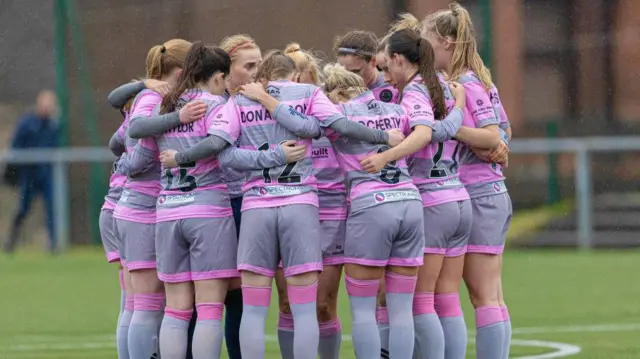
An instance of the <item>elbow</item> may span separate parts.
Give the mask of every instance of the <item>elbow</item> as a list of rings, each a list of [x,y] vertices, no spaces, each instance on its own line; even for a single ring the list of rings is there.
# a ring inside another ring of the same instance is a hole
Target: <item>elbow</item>
[[[116,109],[120,109],[122,107],[120,103],[117,98],[117,96],[115,93],[115,91],[113,91],[108,95],[107,99],[108,103],[114,108]]]
[[[144,138],[142,131],[140,131],[140,126],[139,126],[134,122],[136,121],[131,121],[127,133],[130,138],[135,139],[140,139]]]

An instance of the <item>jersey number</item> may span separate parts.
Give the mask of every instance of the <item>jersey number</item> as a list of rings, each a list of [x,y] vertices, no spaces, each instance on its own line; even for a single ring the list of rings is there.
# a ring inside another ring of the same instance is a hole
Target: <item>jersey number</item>
[[[392,161],[387,163],[380,172],[381,173],[380,178],[381,181],[388,184],[395,184],[399,183],[401,171],[397,166],[397,161]],[[382,153],[391,148],[387,146],[382,146],[378,148],[377,153]]]
[[[439,178],[446,177],[447,173],[446,169],[438,167],[438,163],[442,158],[444,150],[444,143],[440,142],[438,144],[438,149],[434,156],[433,157],[432,162],[433,160],[433,166],[430,171],[430,178]]]
[[[195,167],[195,163],[188,163],[178,168],[179,172],[178,174],[177,183],[173,183],[175,178],[170,168],[165,170],[165,174],[167,178],[167,183],[166,190],[171,190],[176,188],[177,186],[180,191],[185,192],[189,192],[197,188],[196,179],[192,176],[188,174],[188,169]]]
[[[293,171],[298,162],[293,162],[288,164],[287,164],[277,178],[277,183],[281,184],[300,183],[301,181],[301,175],[292,175]],[[262,174],[264,183],[272,183],[272,178],[270,172],[270,168],[264,168]],[[266,151],[270,149],[270,144],[266,142],[258,147],[258,150],[262,151]],[[287,141],[281,141],[280,144],[281,144]]]

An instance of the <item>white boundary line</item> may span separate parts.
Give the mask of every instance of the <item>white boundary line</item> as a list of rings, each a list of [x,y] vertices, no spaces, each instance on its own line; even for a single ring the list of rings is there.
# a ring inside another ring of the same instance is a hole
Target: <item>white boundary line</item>
[[[47,343],[47,341],[56,341],[65,337],[53,335],[19,335],[14,337],[14,341],[26,340],[40,343],[26,344],[18,344],[2,348],[0,346],[0,352],[4,353],[13,352],[18,355],[29,352],[53,350],[53,351],[74,350],[108,349],[115,348],[114,336],[94,334],[80,337],[76,337],[77,342],[61,343]],[[629,323],[625,324],[580,325],[553,327],[539,327],[517,328],[512,331],[514,335],[564,333],[632,331],[640,330],[640,323]],[[579,346],[563,343],[536,340],[512,339],[512,345],[556,349],[549,353],[519,357],[512,359],[549,359],[566,357],[580,353],[581,349]],[[277,341],[277,336],[267,335],[267,341],[272,342]],[[351,341],[351,336],[346,334],[342,336],[344,341]],[[43,353],[37,357],[45,357],[52,353]],[[82,342],[87,339],[91,341]]]

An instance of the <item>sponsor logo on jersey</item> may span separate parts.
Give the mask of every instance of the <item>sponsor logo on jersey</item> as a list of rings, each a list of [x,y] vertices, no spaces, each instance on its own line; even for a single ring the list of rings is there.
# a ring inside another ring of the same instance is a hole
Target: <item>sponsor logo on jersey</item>
[[[297,195],[305,193],[305,189],[301,186],[264,186],[266,187],[261,187],[254,189],[254,193],[255,193],[261,196],[274,196],[276,197]]]
[[[455,186],[459,186],[462,185],[461,180],[460,182],[459,178],[455,177],[456,178],[452,178],[445,180],[436,182],[437,187]]]
[[[158,204],[160,205],[183,204],[190,203],[195,200],[195,193],[187,193],[189,194],[169,195],[163,195],[158,198]]]
[[[386,192],[377,192],[373,194],[374,201],[377,203],[390,202],[396,201],[417,199],[421,199],[419,193],[415,191],[388,191]]]

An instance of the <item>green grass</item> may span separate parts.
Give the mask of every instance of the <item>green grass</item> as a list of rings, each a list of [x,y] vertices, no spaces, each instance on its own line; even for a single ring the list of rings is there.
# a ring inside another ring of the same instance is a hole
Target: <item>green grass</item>
[[[566,251],[510,251],[505,254],[504,284],[513,322],[515,340],[535,340],[576,345],[583,349],[575,358],[637,358],[640,351],[640,325],[627,328],[613,328],[609,331],[585,331],[581,326],[640,323],[640,306],[637,300],[640,296],[640,273],[637,269],[640,262],[640,251],[622,251],[581,253]],[[105,264],[101,250],[83,249],[56,258],[30,253],[0,259],[0,358],[12,359],[25,358],[74,358],[111,359],[116,357],[112,338],[119,302],[119,288],[115,266]],[[512,358],[551,352],[555,349],[515,345],[512,349]],[[339,306],[345,333],[350,333],[350,319],[347,300],[344,292]],[[269,342],[267,346],[268,358],[279,358],[277,343]],[[272,309],[267,330],[270,335],[275,335],[276,310]],[[350,342],[344,341],[342,358],[354,358]],[[472,332],[473,316],[465,298],[467,322]],[[531,333],[527,334],[522,330],[534,327],[546,327]],[[579,326],[574,331],[562,332],[570,325]],[[473,357],[474,346],[470,343],[469,358]]]

